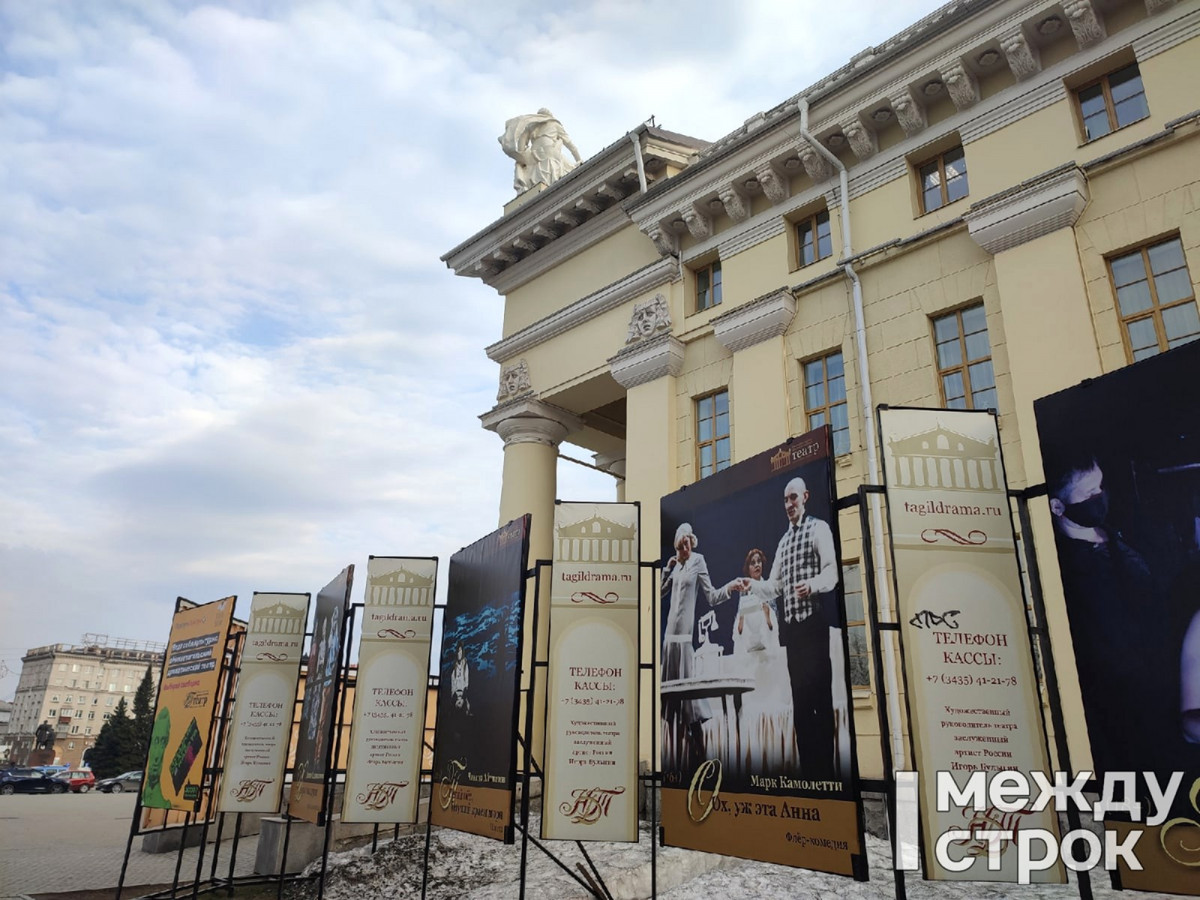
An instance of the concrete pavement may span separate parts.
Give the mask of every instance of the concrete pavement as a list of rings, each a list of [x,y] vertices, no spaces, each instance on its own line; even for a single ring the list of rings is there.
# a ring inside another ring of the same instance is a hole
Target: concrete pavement
[[[133,794],[101,794],[94,791],[86,794],[0,796],[0,900],[24,895],[108,888],[117,886],[135,802]],[[174,876],[178,853],[149,854],[141,851],[141,836],[134,839],[125,881],[126,885],[170,884]],[[235,875],[253,874],[258,835],[249,835],[239,839]],[[199,848],[185,849],[180,879],[188,884],[194,876]],[[227,875],[232,839],[221,842],[217,874]],[[206,846],[201,876],[208,878],[214,844]],[[232,824],[230,820],[225,828],[231,839]],[[215,834],[215,823],[209,834]]]

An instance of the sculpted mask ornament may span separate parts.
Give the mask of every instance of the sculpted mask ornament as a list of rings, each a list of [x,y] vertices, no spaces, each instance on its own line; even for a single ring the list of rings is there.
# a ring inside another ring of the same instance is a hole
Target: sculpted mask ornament
[[[574,168],[582,160],[579,152],[559,120],[545,107],[534,114],[517,116],[506,121],[504,134],[498,138],[503,152],[515,160],[514,189],[520,193],[539,184],[550,185]],[[564,149],[570,151],[573,160],[564,156]]]
[[[635,305],[633,314],[630,321],[626,344],[630,344],[647,339],[663,331],[671,331],[671,320],[665,296],[659,292],[651,300]]]
[[[497,402],[503,402],[515,398],[525,393],[532,391],[532,387],[527,362],[523,358],[517,363],[501,370],[500,381]]]

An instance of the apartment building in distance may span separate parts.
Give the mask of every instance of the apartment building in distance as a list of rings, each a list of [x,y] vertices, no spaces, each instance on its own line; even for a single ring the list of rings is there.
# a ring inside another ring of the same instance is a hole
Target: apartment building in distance
[[[22,657],[22,670],[14,698],[8,736],[11,758],[18,763],[25,763],[34,747],[35,732],[42,723],[49,723],[55,729],[55,764],[81,766],[85,751],[93,745],[100,729],[123,697],[131,712],[135,693],[149,666],[156,690],[165,654],[165,643],[121,639],[99,634],[85,634],[79,645],[57,644],[32,648]]]
[[[500,523],[532,512],[530,559],[550,558],[559,443],[584,447],[616,479],[618,499],[641,502],[643,560],[660,557],[659,498],[820,425],[831,425],[839,495],[882,481],[872,420],[877,405],[997,410],[1010,486],[1023,489],[1043,482],[1033,400],[1200,337],[1196,290],[1200,271],[1200,4],[1193,0],[954,0],[886,42],[852,56],[844,66],[723,136],[684,137],[647,122],[581,162],[527,187],[506,205],[502,216],[442,257],[453,271],[495,291],[504,310],[502,332],[485,353],[501,367],[498,403],[480,417],[505,442]],[[883,702],[862,600],[864,550],[856,511],[841,520],[854,708],[861,773],[878,778],[883,770],[876,704]],[[1028,535],[1040,558],[1073,760],[1085,768],[1090,758],[1051,529],[1042,507]],[[544,157],[560,131],[540,113],[531,134]],[[646,590],[643,640],[657,633]],[[544,616],[535,639],[541,654],[547,645]],[[540,162],[516,170],[523,187]],[[890,594],[890,574],[876,579],[882,597]]]

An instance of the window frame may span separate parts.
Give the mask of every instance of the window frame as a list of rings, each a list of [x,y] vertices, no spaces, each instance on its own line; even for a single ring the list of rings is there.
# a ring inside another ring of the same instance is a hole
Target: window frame
[[[1156,356],[1170,349],[1162,319],[1162,312],[1191,303],[1197,303],[1197,294],[1180,234],[1175,233],[1157,238],[1104,257],[1115,310],[1120,327],[1124,351],[1128,363],[1135,362],[1129,328],[1129,323],[1151,319],[1154,325],[1158,348]],[[1171,302],[1164,306],[1160,304],[1154,273],[1150,265],[1149,251],[1172,241],[1179,243],[1184,262],[1184,270],[1192,290],[1189,296]],[[1126,315],[1122,313],[1118,288],[1113,270],[1113,262],[1135,255],[1140,254],[1151,303],[1149,309]]]
[[[843,608],[846,618],[846,646],[847,656],[846,663],[851,691],[870,691],[873,685],[873,676],[871,636],[867,618],[867,603],[865,578],[869,573],[864,572],[861,560],[842,560],[840,576],[842,580]],[[848,607],[846,585],[846,571],[852,567],[858,570],[860,604],[863,616],[862,620],[851,619]],[[862,627],[865,640],[865,651],[861,654],[854,654],[850,639],[852,628]],[[854,682],[854,672],[853,659],[861,656],[866,662],[866,683],[858,683]]]
[[[921,216],[929,214],[945,208],[953,203],[964,199],[970,195],[969,180],[969,168],[966,163],[964,144],[959,143],[946,147],[938,152],[915,163],[913,167],[916,174],[918,210]],[[966,180],[967,189],[963,196],[950,200],[945,169],[945,156],[959,150],[962,154],[961,160],[963,169],[962,178]],[[936,162],[939,180],[940,205],[931,208],[926,207],[923,170]]]
[[[721,304],[723,297],[723,280],[721,268],[721,260],[717,258],[706,264],[695,266],[692,270],[695,281],[693,296],[693,312],[698,313],[703,312]],[[707,286],[703,291],[708,300],[705,304],[701,306],[701,277],[702,273],[707,279]]]
[[[815,427],[811,421],[814,414],[824,414],[826,423],[831,426],[832,450],[835,457],[851,454],[854,449],[850,444],[850,410],[848,400],[848,389],[846,385],[845,356],[842,348],[836,348],[801,361],[801,386],[807,431]],[[808,395],[809,383],[807,379],[808,366],[821,362],[825,401],[823,406],[810,408],[808,404]],[[830,403],[828,360],[835,355],[841,356],[842,362],[843,399],[835,403]],[[846,406],[847,427],[845,431],[848,446],[840,453],[836,451],[836,434],[840,431],[833,428],[831,410],[837,406]]]
[[[1085,144],[1094,142],[1110,135],[1122,129],[1143,121],[1150,116],[1148,98],[1138,62],[1134,59],[1105,72],[1097,77],[1072,88],[1072,96],[1082,138]],[[1146,111],[1145,115],[1121,125],[1117,118],[1116,104],[1113,99],[1110,79],[1112,75],[1122,72],[1130,68],[1137,68],[1137,76],[1145,103]],[[1109,130],[1103,134],[1092,137],[1088,135],[1087,118],[1084,112],[1081,94],[1086,91],[1097,86],[1101,87]]]
[[[831,216],[828,208],[823,208],[814,211],[810,214],[796,220],[792,224],[796,250],[795,258],[797,269],[808,267],[833,256],[833,241]],[[814,258],[810,261],[806,262],[804,258],[805,240],[800,230],[806,226],[810,228],[813,236]],[[820,229],[822,216],[828,232],[829,250],[825,254],[821,254],[821,246]]]
[[[696,481],[728,468],[732,463],[732,413],[728,387],[722,387],[693,399],[695,453],[694,454]],[[711,419],[701,415],[701,407],[705,400],[713,400],[711,438],[705,442],[701,438],[701,422]],[[726,395],[726,415],[727,430],[723,433],[718,433],[717,420],[719,416],[716,398],[721,395]],[[717,444],[722,439],[729,439],[729,455],[722,466],[717,454]],[[702,459],[702,451],[703,447],[712,447],[712,470],[705,473]]]
[[[943,408],[950,409],[945,391],[945,377],[957,373],[961,374],[964,385],[964,399],[967,404],[964,409],[971,410],[976,409],[973,396],[976,390],[972,385],[969,371],[970,366],[986,361],[992,364],[992,380],[991,391],[997,392],[995,373],[995,364],[990,334],[987,328],[987,314],[986,305],[981,299],[971,302],[929,317],[930,333],[933,344],[933,359],[941,402]],[[962,319],[963,313],[976,308],[983,309],[985,325],[984,332],[988,337],[988,356],[974,359],[968,357],[966,343],[966,334]],[[961,360],[959,364],[943,369],[939,363],[937,347],[939,343],[937,335],[937,323],[952,316],[956,319]],[[996,401],[998,408],[999,396],[996,392]]]

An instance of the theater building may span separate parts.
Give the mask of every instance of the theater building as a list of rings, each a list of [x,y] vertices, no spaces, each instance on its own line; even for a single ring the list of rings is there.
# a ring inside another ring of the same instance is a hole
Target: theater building
[[[832,425],[839,495],[882,480],[872,413],[877,405],[997,409],[1010,487],[1043,482],[1032,401],[1200,336],[1195,287],[1200,274],[1200,3],[1168,0],[956,0],[767,111],[754,113],[732,134],[691,138],[645,123],[581,163],[521,191],[498,218],[443,257],[456,274],[478,279],[503,298],[503,331],[485,353],[500,366],[499,400],[480,419],[504,441],[501,522],[532,512],[531,559],[551,557],[557,447],[564,441],[589,449],[617,483],[617,497],[642,502],[642,558],[659,557],[659,498],[822,423]],[[856,727],[862,775],[883,774],[875,705],[884,694],[872,671],[861,584],[876,576],[885,605],[895,608],[889,573],[863,571],[857,512],[845,512],[841,524]],[[1032,517],[1075,767],[1090,763],[1078,691],[1045,500]]]

